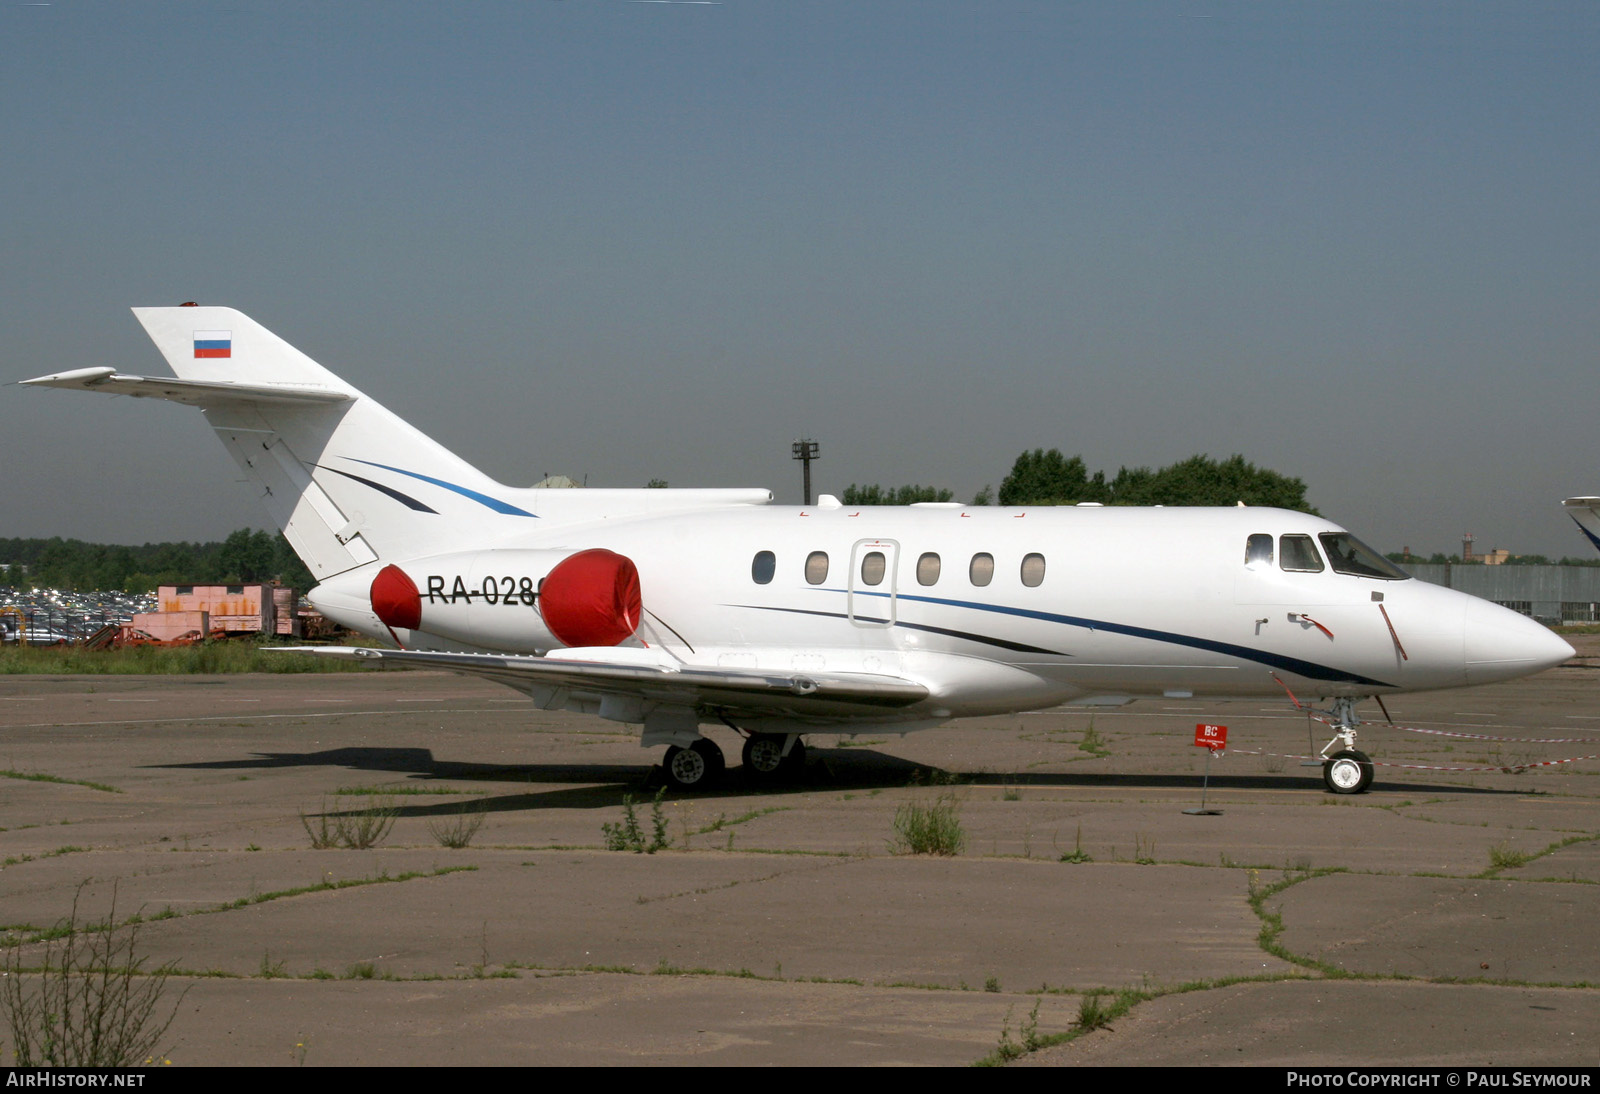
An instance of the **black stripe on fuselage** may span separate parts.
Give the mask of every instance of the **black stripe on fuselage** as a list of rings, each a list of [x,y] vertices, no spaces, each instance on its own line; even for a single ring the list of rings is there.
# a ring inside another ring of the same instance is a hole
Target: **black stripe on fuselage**
[[[954,629],[896,620],[892,625],[907,629],[933,633],[1006,649],[1016,652],[1035,653],[1066,657],[1073,655],[1008,640]],[[845,613],[768,606],[743,605],[732,605],[739,607],[842,619],[853,618]],[[852,617],[861,622],[880,624],[891,623],[886,619],[858,615]]]
[[[320,469],[333,472],[374,489],[395,499],[415,511],[424,512],[437,515],[437,511],[419,500],[409,496],[390,487],[357,475],[321,465],[315,465]]]
[[[1004,614],[1173,644],[1252,661],[1293,673],[1309,679],[1333,682],[1345,682],[1381,687],[1392,687],[1396,685],[1290,656],[1263,651],[1232,643],[1107,621],[1065,615],[1037,610],[901,593],[896,593],[897,599]],[[856,590],[854,595],[887,597],[891,594]],[[847,590],[834,589],[821,591],[839,593]]]

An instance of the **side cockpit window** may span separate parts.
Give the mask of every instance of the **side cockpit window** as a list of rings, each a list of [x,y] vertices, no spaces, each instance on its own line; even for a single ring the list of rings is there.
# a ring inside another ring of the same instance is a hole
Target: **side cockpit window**
[[[1270,567],[1273,560],[1273,537],[1269,534],[1251,534],[1247,540],[1245,559],[1246,566],[1251,569],[1261,569]]]
[[[1321,572],[1325,569],[1324,564],[1311,537],[1307,535],[1284,535],[1279,538],[1280,567],[1285,571],[1294,572]]]
[[[1388,580],[1407,580],[1410,575],[1350,534],[1342,533],[1320,533],[1319,538],[1333,568],[1337,573]]]

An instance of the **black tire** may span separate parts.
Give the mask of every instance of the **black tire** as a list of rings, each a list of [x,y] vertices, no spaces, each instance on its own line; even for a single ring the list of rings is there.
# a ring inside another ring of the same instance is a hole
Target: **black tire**
[[[1348,749],[1334,754],[1323,764],[1323,775],[1325,786],[1329,792],[1337,794],[1358,794],[1366,792],[1372,783],[1374,770],[1370,757],[1358,750]]]
[[[668,783],[679,790],[703,790],[712,787],[720,780],[725,768],[725,761],[719,747],[708,738],[698,738],[688,749],[677,746],[670,746],[663,759],[663,772]]]
[[[788,755],[782,754],[785,737],[780,734],[751,734],[745,741],[741,753],[744,776],[756,784],[771,784],[793,779],[805,768],[805,747],[802,741],[796,740]]]

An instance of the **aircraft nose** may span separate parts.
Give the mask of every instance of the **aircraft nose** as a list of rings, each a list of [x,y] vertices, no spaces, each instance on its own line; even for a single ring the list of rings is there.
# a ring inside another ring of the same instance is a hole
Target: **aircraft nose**
[[[1476,684],[1512,679],[1536,673],[1560,664],[1574,655],[1575,651],[1569,644],[1533,619],[1491,602],[1475,598],[1469,603],[1465,616],[1465,655],[1468,684]]]

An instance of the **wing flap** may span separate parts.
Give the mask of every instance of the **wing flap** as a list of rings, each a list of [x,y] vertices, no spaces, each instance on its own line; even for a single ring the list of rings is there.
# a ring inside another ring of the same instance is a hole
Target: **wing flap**
[[[484,677],[525,693],[537,689],[566,689],[579,694],[628,696],[654,702],[728,712],[822,718],[836,715],[902,709],[929,698],[928,688],[914,681],[887,675],[844,673],[781,673],[750,670],[593,661],[531,656],[413,651],[342,647],[291,647],[284,651],[363,659],[419,667],[443,668]]]

